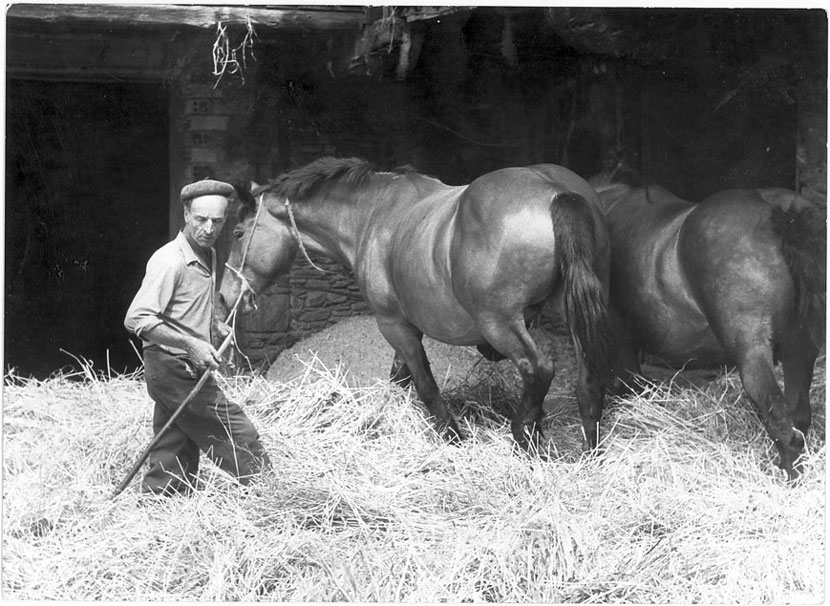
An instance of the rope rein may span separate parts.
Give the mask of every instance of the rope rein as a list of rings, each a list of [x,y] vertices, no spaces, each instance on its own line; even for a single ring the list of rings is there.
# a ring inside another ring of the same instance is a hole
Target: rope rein
[[[243,268],[251,245],[253,234],[258,224],[263,206],[261,198],[260,200],[257,209],[250,235],[246,244],[239,267],[238,274],[241,278],[241,272]],[[244,282],[247,284],[247,281]]]
[[[225,267],[234,273],[241,283],[241,290],[238,298],[240,301],[245,292],[249,291],[255,294],[248,281],[241,273],[241,265],[239,269],[234,268],[227,263],[225,263]],[[236,324],[238,316],[234,311],[232,317],[230,326],[232,336],[233,334],[232,342],[234,349],[242,355],[247,361],[250,368],[251,362],[247,355],[244,354],[238,344],[236,337]],[[252,306],[257,309],[255,296],[251,301]]]
[[[248,290],[255,294],[256,294],[249,282],[244,276],[241,272],[241,265],[239,270],[231,266],[227,263],[225,263],[225,267],[229,270],[238,278],[242,285],[242,292]],[[256,301],[252,300],[251,302],[254,309],[257,309]]]
[[[290,200],[286,198],[285,203],[291,226],[292,234],[295,238],[304,257],[311,266],[322,273],[328,273],[327,271],[317,266],[310,258],[302,241],[301,236],[294,217]]]

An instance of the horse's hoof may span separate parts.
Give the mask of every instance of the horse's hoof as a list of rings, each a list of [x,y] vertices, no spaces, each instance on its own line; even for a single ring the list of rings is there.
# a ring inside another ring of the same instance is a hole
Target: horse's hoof
[[[794,427],[793,434],[790,439],[789,448],[799,453],[804,450],[805,444],[805,438],[804,433]]]
[[[779,452],[779,461],[778,466],[785,471],[789,483],[794,482],[800,476],[803,466],[800,456],[804,452],[805,444],[805,435],[799,430],[794,427],[788,439],[775,440],[775,443]]]
[[[597,451],[600,440],[600,435],[599,422],[593,424],[590,430],[586,431],[584,424],[582,428],[583,438],[583,451],[588,452]]]
[[[798,453],[794,454],[790,453],[788,457],[782,453],[780,458],[779,467],[784,470],[787,475],[787,480],[788,484],[792,484],[796,482],[804,471],[803,463]]]
[[[512,427],[512,431],[515,444],[520,448],[522,452],[532,455],[543,456],[543,449],[540,447],[544,440],[542,432],[535,424],[531,425],[526,425],[522,424],[517,426]]]
[[[454,419],[449,419],[449,420],[439,425],[437,429],[439,434],[444,440],[447,443],[454,446],[459,446],[463,440],[461,432]]]

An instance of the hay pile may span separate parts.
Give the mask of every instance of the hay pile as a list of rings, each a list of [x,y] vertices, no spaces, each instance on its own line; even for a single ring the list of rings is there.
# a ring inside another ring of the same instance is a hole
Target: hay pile
[[[349,384],[356,387],[370,386],[379,381],[387,382],[395,351],[382,336],[373,316],[359,316],[346,319],[298,343],[281,353],[269,369],[267,375],[270,380],[288,382],[305,375],[308,367],[318,364],[341,373]],[[461,387],[466,390],[480,384],[487,386],[498,385],[504,392],[505,397],[514,398],[520,394],[520,376],[510,361],[491,362],[481,356],[475,347],[453,346],[424,337],[423,343],[434,376],[442,392],[449,392],[449,398]],[[553,359],[557,373],[545,403],[545,408],[549,413],[574,398],[573,387],[576,366],[574,352],[569,338],[532,327],[531,334],[544,353]]]
[[[268,376],[272,380],[289,381],[303,374],[308,363],[316,359],[328,368],[334,369],[339,367],[348,381],[355,386],[368,386],[379,380],[388,380],[394,351],[381,334],[373,316],[355,316],[339,322],[297,343],[280,354],[269,369]],[[446,345],[425,337],[423,341],[435,377],[440,387],[445,387],[470,372],[481,357],[475,348]]]
[[[774,449],[744,398],[734,372],[703,386],[684,388],[674,381],[651,385],[640,397],[611,401],[604,418],[606,440],[601,455],[582,454],[578,415],[573,401],[546,417],[550,459],[515,454],[506,418],[486,412],[487,396],[501,393],[498,383],[451,386],[449,402],[468,438],[458,447],[443,444],[410,394],[381,380],[359,388],[341,373],[314,360],[291,383],[241,375],[222,381],[228,395],[243,405],[259,428],[275,466],[258,484],[244,491],[205,461],[201,474],[206,486],[192,497],[144,503],[132,487],[112,502],[108,497],[150,438],[151,407],[139,377],[58,377],[42,382],[6,378],[4,401],[2,592],[5,599],[116,601],[460,602],[817,603],[824,601],[826,493],[825,472],[825,362],[822,358],[813,388],[814,417],[802,479],[790,487],[773,464]]]

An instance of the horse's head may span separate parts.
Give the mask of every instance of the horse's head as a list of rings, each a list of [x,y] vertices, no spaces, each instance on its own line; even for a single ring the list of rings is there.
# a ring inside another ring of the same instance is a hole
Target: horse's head
[[[288,225],[276,217],[268,207],[267,192],[260,193],[260,187],[253,183],[251,191],[237,186],[237,196],[240,202],[233,233],[234,237],[219,292],[219,304],[226,311],[234,305],[239,296],[243,295],[240,311],[247,312],[255,306],[255,296],[271,286],[279,276],[288,271],[298,248],[297,242]]]

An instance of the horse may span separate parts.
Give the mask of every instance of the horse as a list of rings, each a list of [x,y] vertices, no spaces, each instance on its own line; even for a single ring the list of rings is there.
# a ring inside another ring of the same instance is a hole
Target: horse
[[[812,414],[809,397],[815,362],[824,340],[826,249],[826,213],[802,196],[785,189],[733,189],[717,192],[697,204],[683,200],[658,185],[643,186],[635,173],[613,176],[605,172],[588,180],[598,191],[611,239],[611,312],[622,323],[615,355],[617,375],[626,383],[641,371],[639,353],[648,353],[675,367],[727,365],[737,366],[743,386],[780,453],[779,464],[791,480],[798,476],[800,465],[793,466],[803,449]],[[776,360],[782,364],[785,388],[783,393],[772,371]]]
[[[379,330],[395,351],[389,378],[404,388],[412,384],[442,437],[455,444],[462,436],[440,393],[421,342],[423,335],[449,344],[475,346],[490,359],[510,359],[522,377],[522,394],[510,427],[517,445],[540,453],[542,404],[554,375],[553,361],[541,353],[525,325],[554,296],[561,302],[578,357],[577,397],[587,449],[594,449],[599,441],[599,425],[609,372],[610,325],[607,308],[609,243],[596,192],[583,178],[565,168],[551,164],[506,168],[485,174],[467,185],[451,186],[407,167],[385,172],[363,159],[324,157],[282,175],[265,185],[239,189],[240,204],[227,266],[243,267],[241,272],[226,272],[220,286],[219,304],[236,300],[244,281],[253,293],[261,292],[288,270],[298,251],[322,254],[351,270],[362,294],[375,316]]]

